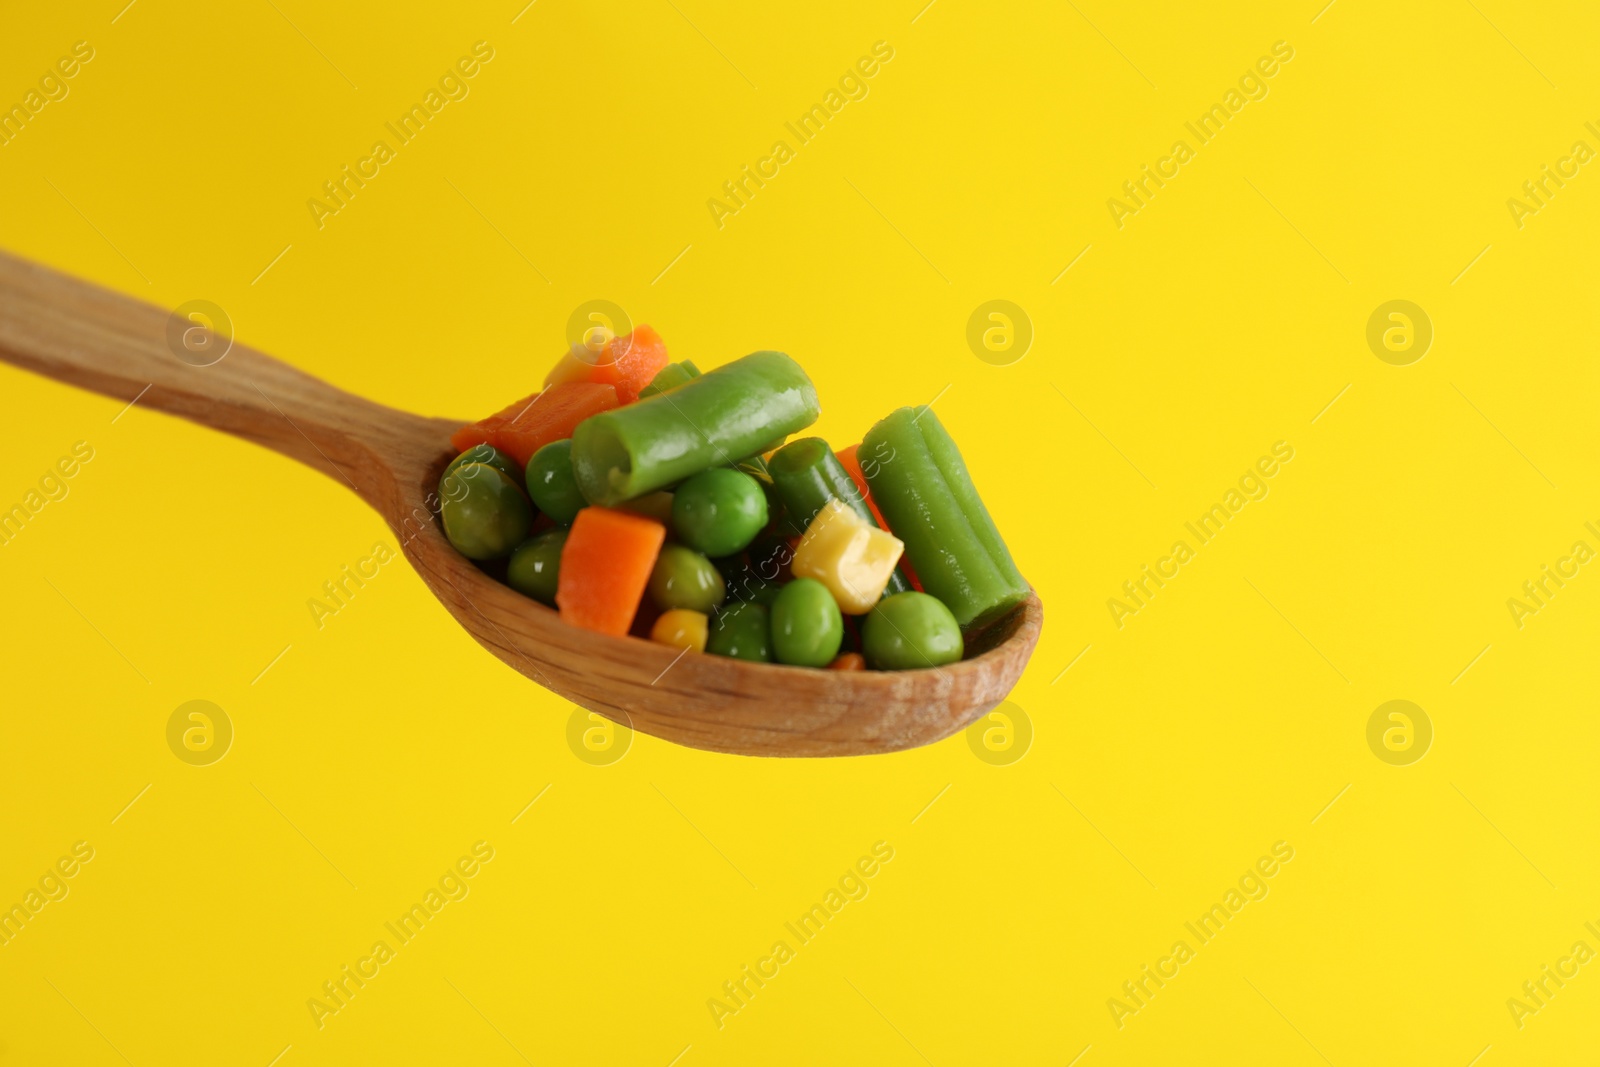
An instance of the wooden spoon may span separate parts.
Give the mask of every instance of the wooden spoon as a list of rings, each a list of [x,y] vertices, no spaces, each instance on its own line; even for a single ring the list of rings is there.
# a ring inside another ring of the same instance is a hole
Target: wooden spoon
[[[182,417],[257,442],[348,484],[394,529],[404,553],[438,599],[477,641],[511,667],[570,701],[631,728],[699,749],[764,756],[836,756],[894,751],[931,743],[958,731],[1003,700],[1019,678],[1042,629],[1042,605],[1035,594],[1011,616],[968,643],[972,657],[944,668],[896,672],[841,672],[787,667],[677,651],[636,637],[616,638],[568,626],[551,610],[496,581],[451,547],[437,522],[435,492],[441,470],[452,456],[447,437],[467,420],[434,419],[390,409],[350,394],[226,338],[190,320],[0,252],[0,359],[50,378]]]

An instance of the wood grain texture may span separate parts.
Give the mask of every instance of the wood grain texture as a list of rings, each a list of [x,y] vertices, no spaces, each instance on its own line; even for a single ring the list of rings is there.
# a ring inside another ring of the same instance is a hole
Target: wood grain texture
[[[705,750],[767,756],[833,756],[888,752],[928,744],[960,730],[1004,699],[1022,673],[1041,632],[1043,607],[1037,597],[972,643],[980,654],[948,667],[902,672],[834,672],[760,664],[678,651],[636,638],[615,638],[567,626],[550,610],[494,580],[448,545],[431,504],[439,474],[452,455],[447,437],[466,420],[434,419],[390,409],[343,391],[238,343],[214,366],[191,366],[169,339],[170,313],[0,252],[0,359],[55,380],[162,411],[251,440],[341,480],[379,513],[396,533],[406,557],[444,606],[476,640],[508,665],[562,697],[636,730]]]

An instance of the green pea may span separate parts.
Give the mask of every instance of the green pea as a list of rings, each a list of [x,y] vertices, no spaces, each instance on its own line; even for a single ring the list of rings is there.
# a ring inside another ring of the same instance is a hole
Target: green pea
[[[452,545],[465,556],[478,561],[505,557],[527,537],[533,518],[532,507],[517,482],[496,467],[479,463],[466,463],[441,480],[441,516],[446,534]]]
[[[538,450],[529,461],[526,472],[526,483],[528,494],[539,510],[560,525],[566,526],[572,523],[578,511],[587,504],[571,471],[571,439],[564,439],[547,444]]]
[[[548,606],[554,606],[558,583],[561,552],[568,534],[567,529],[549,529],[522,543],[513,553],[508,563],[506,581],[514,589]]]
[[[767,529],[780,531],[784,536],[798,536],[805,531],[792,529],[792,525],[784,511],[783,503],[776,491],[772,477],[762,456],[759,454],[733,464],[732,468],[753,477],[766,498],[768,513]]]
[[[935,667],[959,661],[964,653],[963,640],[955,616],[942,601],[926,593],[910,591],[886,597],[878,603],[866,617],[862,630],[863,655],[873,669],[894,670]]]
[[[725,588],[723,577],[704,555],[679,544],[666,544],[661,551],[648,581],[648,589],[652,599],[661,610],[686,609],[710,615],[724,602]]]
[[[712,620],[706,651],[711,654],[759,662],[771,662],[773,658],[769,633],[769,613],[765,606],[751,602],[740,602],[729,606]]]
[[[443,489],[444,479],[465,463],[483,463],[496,468],[518,483],[522,482],[523,478],[522,468],[515,460],[487,443],[480,443],[463,452],[450,462],[441,475],[441,499],[445,494]]]
[[[749,475],[734,469],[715,468],[700,472],[684,482],[674,494],[672,514],[673,529],[684,543],[710,557],[728,556],[743,550],[767,523],[768,510],[766,497],[757,481]]]
[[[841,610],[827,587],[815,579],[799,578],[782,587],[770,609],[771,639],[776,658],[780,663],[813,667],[826,667],[837,656],[843,637],[843,622]]]

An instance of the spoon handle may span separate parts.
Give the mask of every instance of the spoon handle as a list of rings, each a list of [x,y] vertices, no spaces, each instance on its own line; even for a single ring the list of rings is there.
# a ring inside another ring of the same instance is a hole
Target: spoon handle
[[[430,455],[443,450],[442,436],[456,425],[387,408],[348,393],[248,347],[233,342],[203,310],[178,315],[0,251],[0,360],[52,379],[179,416],[255,442],[345,482],[382,512],[392,503],[395,478],[413,476]]]

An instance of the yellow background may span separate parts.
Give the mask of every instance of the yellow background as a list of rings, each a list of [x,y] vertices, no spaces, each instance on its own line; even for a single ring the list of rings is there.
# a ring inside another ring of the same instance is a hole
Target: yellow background
[[[1519,630],[1505,603],[1598,524],[1594,254],[1600,187],[1591,163],[1519,230],[1505,203],[1600,120],[1592,9],[1495,1],[1125,5],[830,0],[779,10],[705,0],[367,5],[97,1],[13,6],[0,39],[0,101],[10,104],[80,39],[97,55],[0,155],[0,245],[166,307],[200,297],[226,308],[241,339],[356,393],[425,413],[475,418],[526,392],[560,351],[566,318],[583,300],[614,299],[704,368],[761,347],[788,350],[812,372],[827,411],[816,430],[842,446],[898,404],[936,401],[1048,616],[1042,642],[1013,697],[1035,734],[1020,761],[986,764],[963,737],[898,755],[807,763],[729,758],[638,737],[620,763],[591,767],[567,747],[568,705],[499,664],[458,629],[400,561],[318,631],[305,602],[391,533],[341,485],[248,444],[0,367],[0,505],[10,507],[80,439],[96,456],[0,555],[5,670],[0,902],[16,901],[78,839],[96,855],[0,955],[0,1064],[602,1063],[1173,1064],[1578,1063],[1600,1037],[1600,965],[1590,964],[1519,1030],[1505,1003],[1600,921],[1593,779],[1600,579],[1591,563]],[[305,1005],[479,839],[496,849],[471,886],[319,1031]],[[496,50],[469,88],[320,231],[305,205],[480,39]],[[869,887],[721,1030],[706,1005],[879,840],[896,850]],[[1106,1005],[1279,840],[1296,851],[1254,902],[1120,1030]],[[1278,440],[1295,459],[1120,630],[1105,605]],[[1105,205],[1281,39],[1295,58],[1121,230]],[[760,157],[880,39],[895,57],[745,208],[718,229],[705,202]],[[185,766],[164,741],[172,709],[194,698],[224,707],[237,735],[221,763]],[[997,297],[1025,308],[1037,337],[1019,363],[989,366],[964,341],[972,309]],[[1391,367],[1366,346],[1367,317],[1392,298],[1423,306],[1436,336],[1420,363]],[[1420,763],[1390,767],[1366,746],[1367,717],[1391,698],[1422,706],[1436,735]]]

